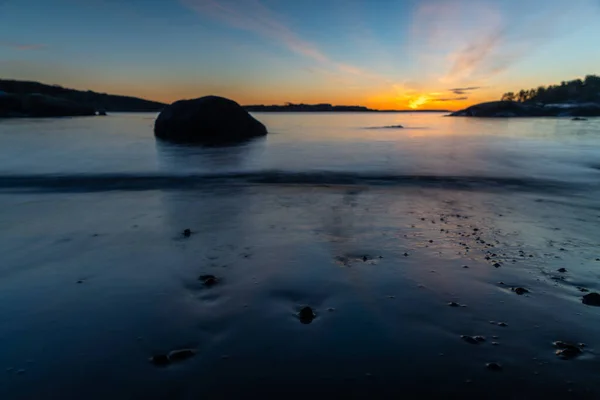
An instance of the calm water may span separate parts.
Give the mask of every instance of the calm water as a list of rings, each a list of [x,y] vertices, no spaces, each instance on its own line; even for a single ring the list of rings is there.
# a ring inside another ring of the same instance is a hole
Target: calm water
[[[103,119],[61,119],[1,121],[0,126],[0,171],[3,175],[52,174],[103,174],[107,173],[174,174],[277,170],[297,172],[316,171],[372,172],[405,175],[482,176],[577,180],[593,180],[597,177],[595,168],[600,164],[600,119],[577,122],[566,119],[477,120],[473,119],[445,118],[440,114],[270,114],[257,115],[269,128],[271,133],[266,140],[259,140],[244,146],[224,149],[195,149],[171,147],[155,143],[152,133],[154,114],[122,114]],[[368,129],[402,124],[406,129]]]
[[[0,399],[65,398],[157,399],[236,398],[250,395],[368,397],[416,397],[505,398],[569,396],[594,399],[600,397],[600,308],[581,304],[584,293],[600,292],[600,118],[577,122],[566,119],[475,119],[445,118],[440,114],[256,114],[272,132],[264,139],[229,148],[189,148],[156,143],[152,133],[154,114],[124,114],[93,118],[0,121]],[[186,348],[197,352],[191,359],[158,368],[147,360],[152,356]],[[552,343],[557,340],[586,344],[583,353],[568,361],[558,358]],[[307,304],[317,312],[315,321],[302,325],[296,313]],[[197,277],[212,273],[220,282],[207,289]],[[484,335],[487,341],[476,345],[465,342],[460,335]],[[489,361],[503,365],[501,373],[486,369]],[[524,287],[530,292],[520,296],[510,288]],[[194,233],[188,239],[181,234],[187,227]],[[405,129],[381,128],[401,124]],[[448,307],[450,301],[467,307]]]

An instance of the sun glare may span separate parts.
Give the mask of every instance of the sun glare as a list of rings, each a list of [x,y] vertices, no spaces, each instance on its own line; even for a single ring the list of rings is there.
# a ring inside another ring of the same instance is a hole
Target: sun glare
[[[417,97],[410,100],[409,100],[408,104],[411,109],[416,109],[423,105],[427,103],[431,99],[427,96],[425,95],[421,95]]]

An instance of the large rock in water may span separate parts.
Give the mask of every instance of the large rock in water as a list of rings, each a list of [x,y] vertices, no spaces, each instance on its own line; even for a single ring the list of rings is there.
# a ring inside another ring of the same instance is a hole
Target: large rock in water
[[[180,100],[166,107],[159,115],[155,122],[154,132],[156,137],[165,140],[184,143],[214,144],[238,142],[268,134],[265,126],[253,117],[242,107],[234,101],[219,96],[207,96],[190,100]]]

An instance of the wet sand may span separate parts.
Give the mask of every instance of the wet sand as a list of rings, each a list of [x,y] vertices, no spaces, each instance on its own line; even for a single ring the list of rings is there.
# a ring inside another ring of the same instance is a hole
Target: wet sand
[[[8,399],[54,398],[232,398],[252,395],[296,397],[315,396],[368,397],[553,398],[600,398],[600,307],[582,304],[582,295],[600,291],[600,212],[594,194],[503,188],[462,190],[434,185],[388,186],[330,184],[254,183],[184,190],[54,190],[42,194],[26,189],[3,190],[0,196],[1,217],[0,250],[4,256],[0,268],[0,338],[1,354],[0,397]],[[567,359],[556,354],[555,341],[585,343],[583,349]],[[298,318],[304,306],[311,307],[315,319]],[[185,348],[193,352],[170,353]],[[216,279],[207,285],[208,274]]]

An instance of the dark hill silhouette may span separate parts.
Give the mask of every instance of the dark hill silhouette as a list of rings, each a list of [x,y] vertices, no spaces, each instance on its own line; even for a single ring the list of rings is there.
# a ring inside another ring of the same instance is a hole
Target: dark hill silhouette
[[[568,81],[562,81],[560,85],[542,86],[528,90],[523,89],[518,92],[511,92],[505,93],[502,97],[501,101],[514,101],[522,103],[539,103],[543,104],[564,103],[577,103],[600,102],[600,77],[595,75],[587,75],[583,80],[579,79]]]
[[[49,85],[37,82],[30,81],[8,80],[0,79],[0,92],[22,96],[34,94],[39,94],[49,97],[61,99],[91,107],[98,111],[118,111],[141,112],[152,112],[161,110],[167,105],[162,103],[129,96],[114,95],[103,93],[99,93],[92,91],[83,91],[65,88],[57,85]]]
[[[579,120],[583,117],[600,116],[600,77],[595,75],[587,75],[584,80],[580,79],[569,81],[564,81],[559,85],[541,86],[536,89],[522,90],[516,93],[512,92],[505,93],[500,101],[477,104],[449,115],[454,116],[483,117],[575,117]]]

